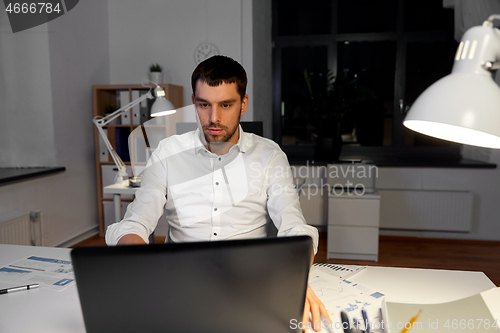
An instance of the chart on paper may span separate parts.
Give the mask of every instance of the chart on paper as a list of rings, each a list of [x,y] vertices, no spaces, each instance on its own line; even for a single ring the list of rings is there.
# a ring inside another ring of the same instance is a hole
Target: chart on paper
[[[323,272],[328,274],[339,278],[346,279],[358,273],[367,267],[366,266],[348,265],[329,264],[323,263],[314,263],[312,267],[319,268]]]
[[[338,269],[333,271],[337,273],[332,274],[332,267],[318,266],[313,266],[310,271],[308,284],[311,288],[324,304],[333,322],[329,328],[333,329],[325,330],[321,332],[343,332],[334,328],[336,322],[340,329],[340,315],[341,311],[346,312],[352,321],[363,321],[361,310],[364,309],[372,319],[379,316],[381,302],[384,295],[376,290],[367,287],[336,276],[338,271],[345,276],[345,271]]]
[[[35,256],[31,256],[12,263],[0,268],[0,280],[4,282],[16,283],[20,285],[25,284],[38,283],[42,287],[60,291],[73,284],[75,280],[71,261],[63,260],[55,258],[48,258]]]
[[[381,294],[374,290],[370,290],[356,284],[354,285],[348,281],[339,279],[335,280],[323,272],[317,272],[313,270],[309,277],[309,285],[321,300],[329,312],[338,313],[341,311],[350,312],[375,304],[380,305],[379,299]]]
[[[24,270],[23,270],[6,267],[1,267],[0,270],[0,277],[9,278],[16,278],[21,277],[30,273],[32,272]]]

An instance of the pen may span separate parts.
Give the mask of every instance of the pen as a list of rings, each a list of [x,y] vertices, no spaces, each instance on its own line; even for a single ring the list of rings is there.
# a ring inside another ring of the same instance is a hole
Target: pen
[[[364,324],[366,329],[366,333],[370,333],[370,327],[367,315],[365,310],[363,308],[361,311],[364,322]]]
[[[26,285],[15,287],[4,289],[0,289],[0,294],[5,294],[14,292],[19,291],[25,290],[34,289],[38,288],[40,286],[37,284],[29,284],[31,285]]]
[[[349,320],[347,314],[343,311],[342,310],[340,314],[341,316],[342,325],[344,333],[352,333],[352,329],[351,329]]]
[[[409,331],[412,327],[413,323],[415,323],[421,313],[421,310],[419,310],[410,320],[410,321],[405,324],[405,328],[399,333],[405,333]],[[408,328],[406,327],[409,326]],[[409,324],[411,325],[408,325]]]

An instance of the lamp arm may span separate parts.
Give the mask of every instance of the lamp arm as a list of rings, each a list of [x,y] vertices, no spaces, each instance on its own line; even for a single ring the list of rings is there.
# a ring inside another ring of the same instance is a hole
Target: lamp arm
[[[481,64],[484,69],[485,69],[489,71],[495,71],[499,69],[500,69],[500,61],[485,61]],[[485,27],[492,28],[494,27],[493,22],[495,20],[500,20],[500,15],[496,14],[494,14],[489,16],[487,20],[483,22],[482,26]]]
[[[109,140],[106,134],[103,129],[103,126],[97,122],[95,118],[93,121],[97,128],[99,133],[101,136],[114,162],[118,169],[118,172],[116,177],[115,182],[120,183],[123,179],[128,177],[125,164],[116,152],[109,141]]]
[[[118,172],[116,182],[120,183],[123,179],[128,177],[126,170],[126,166],[111,144],[103,128],[105,126],[118,117],[123,113],[147,98],[152,99],[154,98],[151,93],[151,88],[147,94],[140,97],[128,104],[108,115],[104,117],[98,116],[94,117],[93,122],[97,128],[114,162],[118,169]]]
[[[496,14],[492,14],[494,15],[490,15],[486,21],[482,23],[484,24],[482,25],[488,25],[486,26],[492,27],[493,25],[493,20],[498,19],[496,20],[500,20],[500,15]]]

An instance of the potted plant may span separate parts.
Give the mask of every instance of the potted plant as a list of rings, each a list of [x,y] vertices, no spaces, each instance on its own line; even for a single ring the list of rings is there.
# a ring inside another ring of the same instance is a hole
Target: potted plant
[[[357,79],[347,73],[336,77],[329,71],[313,78],[311,78],[306,70],[304,70],[304,76],[306,87],[304,96],[302,106],[305,111],[305,118],[309,124],[313,127],[313,131],[317,144],[317,150],[316,159],[328,162],[337,161],[341,151],[342,139],[342,134],[352,133],[355,129],[358,118],[365,110],[368,105],[377,99],[376,94],[370,89],[359,84]]]
[[[115,104],[108,104],[104,106],[104,110],[105,116],[106,116],[114,112],[119,109]],[[109,122],[109,125],[117,125],[121,124],[121,120],[120,117],[119,117]]]
[[[150,65],[150,80],[156,83],[163,83],[163,77],[162,66],[157,63]]]

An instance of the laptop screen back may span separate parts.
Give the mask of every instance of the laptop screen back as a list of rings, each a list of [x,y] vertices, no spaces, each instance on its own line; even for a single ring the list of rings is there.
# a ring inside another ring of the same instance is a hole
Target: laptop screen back
[[[71,253],[85,325],[88,333],[105,332],[197,332],[295,332],[290,327],[292,318],[300,322],[302,317],[313,241],[307,236],[194,243],[75,248]]]

